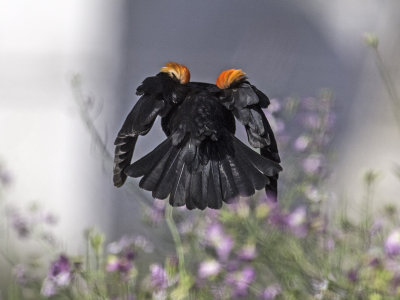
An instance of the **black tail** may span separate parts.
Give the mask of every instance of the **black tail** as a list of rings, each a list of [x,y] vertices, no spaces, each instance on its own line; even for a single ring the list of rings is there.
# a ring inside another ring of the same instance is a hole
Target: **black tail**
[[[116,145],[115,151],[113,177],[113,181],[115,186],[119,187],[123,185],[127,177],[124,171],[130,165],[133,154],[138,137],[136,136],[125,136],[121,137],[117,137],[114,144]]]
[[[250,196],[270,183],[270,179],[276,176],[281,169],[279,164],[260,155],[245,145],[233,135],[229,135],[225,141],[220,140],[215,142],[207,139],[197,146],[189,137],[180,144],[174,147],[171,137],[167,139],[151,152],[125,169],[126,175],[134,177],[143,177],[139,184],[141,188],[151,191],[154,198],[164,199],[170,196],[169,201],[172,206],[182,206],[186,204],[188,209],[198,208],[203,210],[207,207],[217,209],[221,207],[223,202],[227,202],[239,196]]]

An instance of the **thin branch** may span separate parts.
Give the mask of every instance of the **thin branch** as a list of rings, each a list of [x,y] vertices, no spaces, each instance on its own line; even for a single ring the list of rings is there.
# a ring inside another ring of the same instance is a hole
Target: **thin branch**
[[[109,152],[107,148],[106,143],[103,138],[102,138],[91,117],[87,106],[85,102],[85,98],[82,92],[81,79],[79,75],[74,75],[71,80],[71,85],[73,92],[75,101],[78,105],[81,118],[85,125],[89,133],[92,138],[93,142],[97,147],[99,149],[100,153],[104,160],[103,162],[108,170],[112,170],[113,166],[113,154]],[[130,182],[128,182],[124,185],[128,188],[125,189],[139,199],[141,203],[148,207],[153,203],[153,199],[147,196],[143,191],[139,189],[137,185]]]
[[[399,129],[400,131],[400,98],[392,79],[390,74],[388,71],[380,54],[377,45],[376,47],[372,47],[375,58],[376,64],[381,78],[385,86],[387,92],[392,103],[394,116],[396,120]]]

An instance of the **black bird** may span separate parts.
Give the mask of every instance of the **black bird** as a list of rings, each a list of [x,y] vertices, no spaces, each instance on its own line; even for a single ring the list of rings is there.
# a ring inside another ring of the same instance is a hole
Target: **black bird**
[[[191,82],[188,67],[169,61],[156,76],[146,78],[137,89],[137,95],[141,96],[127,117],[115,141],[114,185],[118,187],[123,185],[127,177],[142,177],[138,186],[151,192],[154,198],[164,199],[169,196],[169,203],[173,206],[185,206],[189,209],[221,208],[223,202],[230,203],[232,199],[242,196],[246,197],[265,187],[268,196],[275,200],[277,196],[277,185],[278,173],[282,170],[275,138],[269,123],[262,110],[270,104],[268,97],[248,82],[244,72],[239,69],[229,69],[220,74],[215,84]],[[157,116],[161,117],[162,128],[167,138],[151,152],[131,165],[131,161],[138,136],[148,134]],[[235,117],[246,129],[250,145],[255,148],[260,148],[260,155],[235,137]]]

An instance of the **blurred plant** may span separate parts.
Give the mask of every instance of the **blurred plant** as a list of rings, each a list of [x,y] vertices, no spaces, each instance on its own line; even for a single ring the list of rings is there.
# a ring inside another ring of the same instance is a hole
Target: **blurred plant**
[[[266,112],[277,135],[285,166],[280,181],[280,203],[268,201],[262,192],[250,199],[243,198],[218,210],[189,212],[184,209],[173,209],[162,200],[149,199],[133,185],[128,188],[144,202],[144,221],[151,226],[167,226],[174,249],[164,257],[154,250],[154,246],[143,236],[124,236],[118,241],[106,243],[106,236],[92,227],[84,232],[86,241],[86,255],[75,257],[68,255],[55,241],[49,249],[41,249],[41,255],[51,260],[34,258],[25,262],[16,256],[7,257],[12,251],[3,252],[11,264],[11,272],[14,282],[6,293],[9,299],[222,299],[398,299],[400,295],[400,270],[398,263],[400,252],[400,223],[395,206],[388,205],[381,212],[370,209],[375,197],[374,192],[379,176],[375,171],[368,171],[364,176],[365,201],[359,211],[365,212],[357,222],[349,218],[345,209],[330,213],[332,217],[328,219],[322,205],[330,195],[325,186],[331,172],[335,120],[333,95],[325,89],[318,97],[274,99]],[[55,217],[34,205],[26,211],[8,207],[2,211],[6,217],[7,228],[11,228],[11,235],[21,243],[27,243],[56,221]],[[74,77],[73,86],[83,119],[107,166],[111,166],[111,156],[92,119],[90,111],[94,105],[93,98],[83,97],[79,77]],[[377,41],[371,39],[370,44],[377,48]]]
[[[372,49],[379,74],[385,87],[392,105],[392,108],[396,122],[400,131],[400,97],[395,85],[392,77],[386,66],[384,61],[380,53],[379,48],[379,40],[377,36],[372,33],[364,33],[364,39],[365,43]]]

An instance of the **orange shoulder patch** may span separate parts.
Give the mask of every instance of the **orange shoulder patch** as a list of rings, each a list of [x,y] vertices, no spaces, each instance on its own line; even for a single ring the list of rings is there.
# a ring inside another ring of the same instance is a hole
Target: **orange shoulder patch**
[[[189,82],[190,78],[190,74],[189,70],[186,66],[179,64],[175,62],[168,62],[161,68],[161,72],[166,73],[168,73],[171,77],[175,76],[180,82],[182,84]]]
[[[223,89],[229,88],[232,83],[236,82],[245,78],[246,77],[246,73],[245,73],[240,69],[229,69],[222,72],[221,72],[216,81],[216,86],[217,84],[218,88]]]

